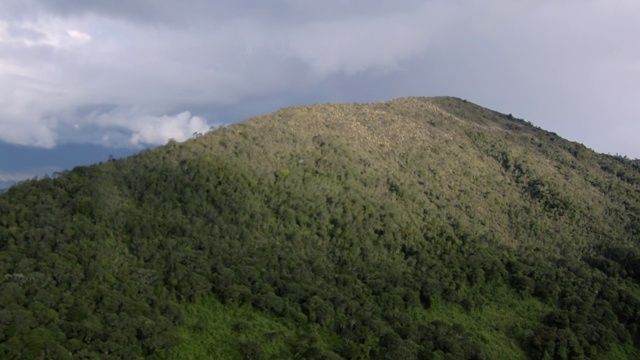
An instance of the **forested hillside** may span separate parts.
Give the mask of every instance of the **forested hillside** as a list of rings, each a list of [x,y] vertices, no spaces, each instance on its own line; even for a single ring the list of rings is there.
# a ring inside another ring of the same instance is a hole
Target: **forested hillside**
[[[0,358],[155,358],[460,359],[640,359],[640,161],[597,153],[515,118],[454,98],[408,98],[373,104],[321,105],[295,107],[202,134],[127,158],[69,170],[56,177],[22,182],[0,196]]]

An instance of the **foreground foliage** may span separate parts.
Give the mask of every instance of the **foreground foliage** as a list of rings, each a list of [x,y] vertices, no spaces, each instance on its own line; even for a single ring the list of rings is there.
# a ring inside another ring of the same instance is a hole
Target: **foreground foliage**
[[[150,356],[158,358],[352,358],[424,359],[553,358],[640,358],[640,162],[599,154],[517,119],[454,98],[420,98],[365,105],[319,105],[289,109],[204,134],[182,144],[175,143],[125,159],[74,169],[57,177],[24,182],[0,196],[0,356],[4,358],[136,358]]]

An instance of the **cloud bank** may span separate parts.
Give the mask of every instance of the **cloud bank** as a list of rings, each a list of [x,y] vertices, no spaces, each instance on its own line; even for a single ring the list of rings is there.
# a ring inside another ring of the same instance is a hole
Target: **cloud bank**
[[[403,96],[454,95],[524,118],[601,151],[640,157],[638,142],[625,134],[636,130],[640,115],[640,49],[636,44],[639,31],[640,3],[626,0],[549,1],[469,0],[447,1],[374,1],[334,0],[310,4],[288,0],[246,1],[137,1],[7,0],[0,3],[0,141],[49,148],[67,142],[87,142],[115,146],[165,143],[170,137],[180,141],[213,125],[238,120],[221,117],[230,108],[252,108],[257,113],[305,102],[346,101],[374,101]]]

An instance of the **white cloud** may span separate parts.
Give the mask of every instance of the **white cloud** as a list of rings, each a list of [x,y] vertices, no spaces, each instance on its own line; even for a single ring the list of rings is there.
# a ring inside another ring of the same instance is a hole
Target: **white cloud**
[[[0,85],[0,96],[5,100],[0,100],[0,104],[3,108],[0,111],[0,140],[10,143],[22,145],[28,145],[46,148],[51,148],[55,146],[57,141],[58,136],[56,132],[56,128],[58,123],[56,117],[46,117],[41,114],[34,115],[24,104],[20,105],[10,104],[11,98],[6,96],[6,91]],[[0,84],[4,80],[8,80],[8,77],[0,75]],[[16,94],[14,98],[20,97],[20,94]]]
[[[91,39],[90,35],[76,29],[67,29],[65,21],[57,19],[15,22],[8,23],[0,20],[0,42],[8,43],[16,47],[50,47],[56,49],[68,49],[88,43]]]
[[[47,148],[52,148],[56,145],[58,136],[51,125],[45,120],[29,125],[29,121],[18,121],[12,122],[4,121],[0,121],[0,131],[3,135],[0,139],[10,143],[22,145],[33,146]],[[55,123],[54,119],[49,121]]]
[[[91,36],[85,33],[75,30],[67,30],[67,33],[71,39],[75,42],[79,44],[83,44],[88,42],[91,40]]]
[[[183,141],[197,133],[203,133],[209,130],[210,126],[209,127],[203,118],[195,116],[191,116],[190,112],[186,111],[174,116],[169,116],[165,115],[157,118],[150,117],[141,119],[131,138],[132,144],[163,144],[172,139],[179,141]]]
[[[178,141],[183,141],[189,138],[195,133],[204,133],[210,129],[210,125],[207,124],[206,120],[198,116],[193,116],[188,110],[175,115],[164,115],[158,116],[143,114],[141,110],[133,108],[124,110],[120,109],[109,113],[96,115],[93,122],[100,127],[105,128],[118,127],[126,129],[131,133],[129,139],[131,143],[135,145],[148,144],[158,145],[166,143],[170,139]]]

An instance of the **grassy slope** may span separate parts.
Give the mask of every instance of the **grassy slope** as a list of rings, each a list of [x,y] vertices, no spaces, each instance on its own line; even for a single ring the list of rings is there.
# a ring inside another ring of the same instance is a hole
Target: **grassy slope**
[[[529,246],[540,241],[540,235],[549,235],[544,241],[548,246],[555,234],[549,230],[567,220],[577,239],[594,238],[611,234],[589,234],[589,225],[606,218],[608,226],[620,226],[625,223],[614,220],[627,218],[626,209],[602,190],[612,184],[632,190],[632,186],[601,170],[600,162],[609,160],[588,150],[581,145],[562,140],[558,136],[482,108],[450,98],[402,99],[386,103],[367,105],[320,105],[290,109],[229,128],[201,141],[216,143],[215,138],[228,136],[234,143],[219,149],[220,156],[233,158],[235,163],[244,161],[256,175],[271,178],[280,170],[288,170],[292,176],[305,176],[312,160],[323,171],[344,172],[344,182],[322,184],[344,189],[351,180],[363,191],[378,192],[392,181],[410,193],[400,201],[405,205],[447,212],[448,216],[472,225],[474,233],[489,232],[506,245]],[[531,235],[515,233],[513,223],[519,221],[515,212],[524,209],[542,212],[530,214],[538,218],[549,234],[541,230]],[[559,242],[554,245],[580,248],[584,244]],[[552,212],[568,212],[562,219],[554,218]],[[540,207],[531,206],[532,200],[542,203]],[[611,231],[622,234],[624,229],[618,228]],[[549,215],[546,219],[536,215]]]

